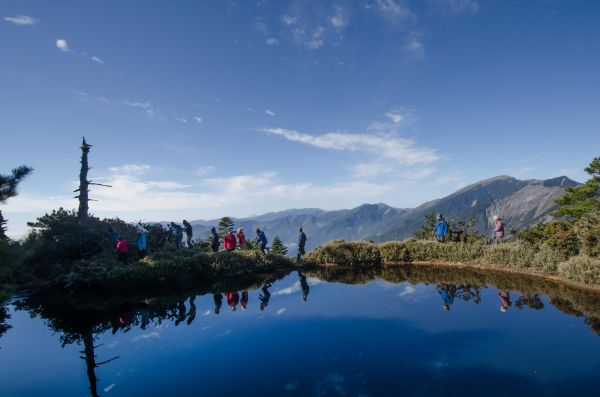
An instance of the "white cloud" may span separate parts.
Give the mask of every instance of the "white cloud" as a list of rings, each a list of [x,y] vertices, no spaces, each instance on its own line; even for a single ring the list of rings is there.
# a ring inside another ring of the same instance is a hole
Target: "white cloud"
[[[91,57],[92,61],[93,61],[100,64],[104,64],[104,61],[100,59],[100,58],[96,56],[93,56]]]
[[[128,174],[132,174],[139,175],[144,174],[150,171],[152,167],[147,164],[124,164],[126,165],[109,167],[109,171],[113,173]]]
[[[333,27],[338,31],[342,31],[348,26],[349,22],[349,17],[347,9],[339,5],[334,5],[334,14],[330,18],[330,22]]]
[[[37,19],[33,18],[29,16],[21,15],[13,17],[5,17],[4,20],[12,23],[19,26],[29,26],[34,25],[37,23]]]
[[[428,0],[428,3],[436,10],[449,15],[476,14],[479,10],[480,6],[478,2],[474,0]]]
[[[66,40],[64,39],[57,39],[56,41],[56,45],[59,50],[63,52],[69,52],[70,50],[69,46]]]
[[[265,113],[270,116],[275,116],[275,112],[271,111],[273,110],[267,109],[266,109]]]
[[[213,166],[201,166],[203,167],[199,167],[196,171],[196,175],[201,176],[203,176],[215,170],[215,167]]]
[[[179,117],[175,116],[174,119],[179,122],[184,123],[188,123],[188,119],[183,117]]]
[[[277,38],[273,37],[269,37],[265,39],[265,43],[268,45],[274,46],[279,45],[279,40]]]
[[[109,102],[111,101],[107,98],[103,96],[99,96],[101,97],[97,97],[97,101],[100,103],[107,104],[111,103]]]
[[[150,117],[158,118],[162,118],[160,111],[154,107],[150,101],[123,101],[122,103],[126,106],[134,108],[142,109],[145,114]]]
[[[417,147],[413,141],[405,138],[365,134],[356,134],[339,132],[320,135],[313,135],[286,129],[278,128],[264,128],[260,131],[283,137],[294,142],[298,142],[324,149],[339,150],[357,152],[365,152],[404,165],[428,164],[437,161],[439,157],[434,149]]]
[[[385,116],[390,120],[388,121],[380,121],[369,123],[368,130],[380,133],[387,134],[393,133],[414,123],[417,119],[416,111],[414,109],[407,107],[400,107],[387,112]]]
[[[404,49],[410,54],[417,58],[423,58],[425,54],[425,48],[423,44],[419,38],[415,35],[411,35],[406,42]]]
[[[279,315],[283,314],[286,310],[286,308],[282,308],[276,311],[277,315]]]
[[[194,116],[193,118],[197,123],[201,124],[203,121],[203,119],[199,116]]]
[[[273,293],[272,295],[276,296],[289,295],[297,292],[301,290],[301,286],[300,281],[297,281],[289,287],[283,288],[274,292]],[[322,281],[317,278],[312,277],[308,277],[307,279],[307,283],[309,286],[313,286],[322,283]]]
[[[282,23],[286,26],[290,26],[295,25],[298,21],[298,17],[293,17],[289,15],[285,14],[282,17]]]
[[[368,9],[373,9],[379,13],[383,18],[390,22],[401,24],[412,22],[416,19],[415,14],[411,11],[409,7],[394,0],[377,0],[373,3],[366,4]]]

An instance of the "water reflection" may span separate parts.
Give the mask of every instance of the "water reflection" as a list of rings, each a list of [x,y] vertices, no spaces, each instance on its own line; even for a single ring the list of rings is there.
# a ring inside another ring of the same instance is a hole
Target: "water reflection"
[[[85,363],[90,395],[98,396],[96,371],[98,367],[119,359],[119,355],[112,355],[102,350],[101,344],[94,344],[103,333],[127,333],[136,328],[144,330],[168,323],[183,327],[192,325],[197,316],[196,300],[207,295],[209,309],[214,302],[214,314],[220,313],[224,297],[235,318],[241,317],[238,306],[243,310],[257,308],[262,312],[270,305],[276,305],[280,296],[276,293],[272,295],[269,290],[275,282],[289,274],[283,273],[258,276],[244,280],[222,280],[218,283],[197,287],[187,291],[165,291],[161,293],[133,292],[125,296],[109,296],[97,297],[90,295],[67,296],[60,292],[38,293],[16,299],[13,303],[18,310],[25,310],[32,316],[44,319],[48,327],[59,336],[62,345],[73,344],[83,345],[82,357]],[[453,307],[479,305],[485,300],[490,306],[493,301],[494,312],[511,310],[529,308],[540,311],[544,306],[542,295],[548,296],[551,304],[568,314],[584,317],[585,321],[598,334],[600,330],[600,294],[574,288],[539,278],[470,269],[455,269],[420,265],[410,266],[384,267],[380,269],[339,269],[325,268],[297,271],[297,280],[292,293],[301,292],[300,299],[306,303],[310,290],[309,282],[312,278],[346,284],[364,284],[379,278],[391,283],[425,284],[435,297],[436,311],[440,311],[440,298],[442,308],[452,317],[460,311]],[[498,291],[482,297],[481,289],[494,285]],[[310,302],[312,306],[324,303],[314,290]],[[250,291],[256,291],[257,299],[250,299]],[[0,315],[7,316],[5,309]]]

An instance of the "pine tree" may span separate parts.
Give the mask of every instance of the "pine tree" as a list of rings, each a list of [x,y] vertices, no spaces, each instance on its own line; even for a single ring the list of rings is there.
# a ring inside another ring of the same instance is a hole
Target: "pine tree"
[[[283,243],[279,237],[280,236],[275,236],[273,240],[270,252],[274,254],[285,255],[287,255],[287,248]]]
[[[233,231],[235,226],[234,222],[233,221],[230,217],[224,217],[219,221],[218,228],[218,232],[219,236],[221,239],[225,236],[228,231]]]
[[[8,199],[17,196],[18,193],[17,188],[21,180],[32,172],[34,168],[22,165],[12,170],[10,175],[4,175],[0,174],[0,204],[4,204]],[[0,210],[0,239],[6,239],[5,230],[5,224],[6,222]]]
[[[555,202],[561,207],[552,214],[556,216],[576,220],[586,215],[600,210],[600,157],[596,157],[592,161],[589,166],[584,169],[592,177],[583,184],[576,187],[567,188],[564,196]]]
[[[427,239],[431,238],[437,221],[436,213],[433,211],[425,215],[425,223],[421,226],[421,230],[415,231],[415,236],[419,239]]]

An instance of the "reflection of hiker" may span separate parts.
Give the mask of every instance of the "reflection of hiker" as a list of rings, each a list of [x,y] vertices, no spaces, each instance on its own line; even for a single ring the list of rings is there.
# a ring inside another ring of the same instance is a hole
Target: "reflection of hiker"
[[[259,246],[259,247],[263,254],[265,253],[266,246],[268,242],[268,241],[263,231],[261,231],[258,227],[256,230],[256,242]]]
[[[434,232],[438,242],[445,242],[445,240],[449,230],[448,224],[447,223],[443,217],[442,214],[438,214],[437,217],[437,222],[434,229]]]
[[[215,314],[219,314],[221,306],[222,306],[223,296],[223,295],[219,293],[217,294],[213,294],[213,298],[215,306],[214,311]]]
[[[443,300],[443,307],[445,311],[449,311],[450,309],[450,305],[453,303],[454,299],[454,295],[456,287],[454,286],[450,286],[446,284],[439,284],[436,288]]]
[[[118,243],[120,235],[120,233],[113,228],[109,226],[108,230],[110,235],[110,240],[113,251],[114,252],[116,248],[116,244]]]
[[[219,237],[214,226],[211,229],[211,238],[212,236],[211,246],[212,252],[218,252],[220,244]]]
[[[187,220],[183,220],[184,229],[186,234],[187,240],[187,244],[188,248],[192,249],[192,242],[193,230],[192,226]]]
[[[301,288],[302,292],[302,300],[306,302],[307,301],[307,297],[309,293],[309,286],[306,279],[306,276],[299,271],[298,270],[298,274]]]
[[[175,326],[178,326],[186,317],[186,307],[184,302],[181,298],[178,302],[177,308],[178,312],[177,318],[175,322]]]
[[[498,215],[494,215],[493,219],[495,223],[494,232],[494,240],[495,244],[502,243],[504,236],[504,224],[502,219]]]
[[[183,228],[179,225],[171,221],[171,225],[173,229],[176,247],[181,248],[183,236]]]
[[[224,246],[227,251],[231,251],[235,250],[236,244],[236,239],[231,230],[228,230],[224,238]]]
[[[260,306],[260,311],[263,311],[268,304],[271,296],[271,293],[267,290],[272,286],[270,285],[272,284],[268,283],[263,286],[261,290],[263,294],[259,294],[259,300],[261,301]]]
[[[196,316],[197,309],[194,301],[196,297],[196,295],[192,295],[189,300],[190,307],[187,317],[188,315],[187,324],[189,325],[193,322]]]
[[[306,234],[303,231],[302,227],[301,226],[299,230],[298,243],[297,262],[299,262],[301,258],[305,253]]]
[[[501,290],[498,295],[499,295],[501,302],[500,308],[501,312],[506,312],[511,305],[512,304],[510,300],[509,292],[507,291]]]
[[[140,228],[137,232],[137,245],[139,253],[138,254],[140,259],[142,258],[146,255],[147,245],[147,238],[145,230]]]
[[[246,238],[244,232],[242,228],[240,228],[237,230],[237,234],[238,244],[241,250],[244,250],[245,248],[246,242]]]
[[[128,261],[128,255],[129,251],[128,242],[123,237],[119,237],[119,239],[116,245],[116,249],[118,253],[118,260],[125,263]]]
[[[240,306],[242,310],[246,310],[248,305],[249,297],[248,292],[247,290],[243,290],[241,294],[241,297]]]
[[[236,307],[239,302],[239,293],[236,291],[231,291],[226,294],[227,303],[230,307],[232,311],[236,311]]]

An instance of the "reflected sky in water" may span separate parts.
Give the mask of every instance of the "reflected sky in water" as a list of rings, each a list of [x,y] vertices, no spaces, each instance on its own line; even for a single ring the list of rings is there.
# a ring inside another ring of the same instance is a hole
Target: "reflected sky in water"
[[[112,360],[93,369],[98,380],[96,390],[91,390],[89,374],[86,370],[86,345],[82,338],[62,346],[60,330],[50,330],[56,319],[31,316],[32,312],[9,306],[11,328],[0,339],[0,378],[3,396],[82,395],[184,395],[376,396],[381,395],[481,396],[593,394],[600,377],[600,338],[581,317],[565,313],[553,305],[542,290],[539,295],[500,290],[492,285],[478,287],[444,283],[392,283],[378,278],[359,285],[323,281],[309,274],[304,282],[297,272],[292,272],[265,289],[255,286],[247,291],[247,309],[243,310],[244,290],[223,291],[219,314],[215,314],[215,296],[211,293],[195,296],[191,304],[189,295],[166,299],[162,303],[147,297],[140,305],[125,305],[105,310],[107,327],[102,333],[92,332],[95,363]],[[67,311],[60,324],[91,324],[84,311]],[[82,327],[80,336],[89,333],[89,328]],[[229,303],[236,304],[236,311],[231,310]]]

